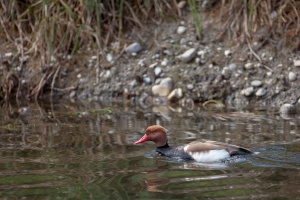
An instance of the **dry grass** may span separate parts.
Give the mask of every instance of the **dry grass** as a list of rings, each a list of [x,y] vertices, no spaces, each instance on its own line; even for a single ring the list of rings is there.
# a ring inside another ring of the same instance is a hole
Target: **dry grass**
[[[240,44],[247,44],[252,52],[253,53],[261,48],[265,44],[267,43],[275,46],[277,50],[281,50],[284,47],[289,47],[295,50],[299,50],[300,46],[300,38],[298,38],[300,21],[299,15],[300,7],[300,2],[293,0],[283,0],[279,1],[265,0],[245,0],[241,1],[223,1],[222,6],[222,14],[220,18],[223,22],[222,32],[220,33],[219,37],[226,35],[236,40]],[[252,47],[253,42],[258,42],[259,46]],[[259,60],[259,58],[255,55]]]
[[[122,52],[125,44],[122,44],[122,33],[134,27],[145,29],[145,21],[151,21],[158,24],[162,22],[165,16],[181,17],[182,13],[177,7],[177,0],[104,0],[100,1],[88,0],[83,1],[61,0],[27,0],[23,1],[13,0],[0,0],[0,37],[5,39],[5,44],[12,44],[17,50],[15,57],[20,58],[18,74],[14,69],[13,63],[9,62],[0,85],[2,89],[0,97],[8,99],[20,92],[20,82],[18,77],[22,76],[23,68],[26,62],[25,56],[35,57],[41,62],[37,65],[32,67],[41,70],[48,69],[40,76],[38,82],[30,88],[29,97],[38,98],[45,86],[50,84],[52,94],[61,69],[59,61],[50,66],[51,56],[72,55],[84,51],[89,47],[103,53],[110,42],[119,40],[119,46],[113,51]],[[261,59],[254,53],[266,43],[273,44],[278,50],[284,46],[290,46],[295,50],[299,50],[300,45],[299,30],[299,18],[300,2],[295,0],[281,0],[277,1],[267,0],[254,0],[232,1],[224,0],[215,2],[221,4],[219,20],[224,22],[217,40],[225,36],[233,38],[238,44],[246,44],[256,58]],[[201,14],[198,3],[193,0],[189,0],[190,10],[194,17],[198,37],[201,37]],[[104,54],[98,54],[96,74],[103,68]],[[254,41],[258,41],[258,46],[252,46]],[[213,8],[211,12],[216,12]]]

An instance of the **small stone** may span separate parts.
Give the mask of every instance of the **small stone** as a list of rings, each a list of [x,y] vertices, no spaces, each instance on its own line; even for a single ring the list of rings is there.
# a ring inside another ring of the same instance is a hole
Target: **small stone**
[[[75,97],[76,95],[76,90],[72,90],[69,95],[69,96],[71,99]]]
[[[272,71],[268,71],[266,74],[268,78],[269,77],[272,76],[273,72],[272,74]]]
[[[173,90],[168,96],[168,100],[172,102],[177,101],[183,97],[182,89],[181,88],[177,88]]]
[[[183,26],[179,26],[177,29],[177,34],[182,35],[184,32],[185,34],[185,32],[187,28]]]
[[[112,54],[108,53],[106,56],[106,60],[109,62],[112,62],[113,61],[113,57]]]
[[[232,63],[228,65],[228,68],[231,70],[235,70],[237,67],[238,66],[234,63]]]
[[[182,9],[186,6],[186,1],[181,1],[177,4],[177,8]]]
[[[154,54],[156,55],[152,56],[152,59],[159,59],[160,58],[160,54]]]
[[[164,59],[161,63],[162,66],[167,66],[168,64],[168,59]]]
[[[290,81],[295,81],[297,78],[297,74],[293,72],[289,72],[288,77]]]
[[[194,88],[193,84],[188,84],[187,87],[188,90],[192,90]]]
[[[144,67],[145,66],[144,59],[142,59],[138,61],[138,65],[142,67]]]
[[[156,62],[150,65],[149,66],[150,69],[155,67],[159,64]]]
[[[226,50],[225,49],[224,54],[226,57],[230,57],[232,55],[232,51],[230,50]]]
[[[77,78],[79,79],[83,76],[81,74],[77,74]]]
[[[252,69],[254,65],[254,63],[247,63],[244,65],[245,69]]]
[[[152,82],[150,77],[143,77],[143,79],[144,83],[148,84],[152,84],[150,83]]]
[[[50,59],[51,62],[55,62],[57,60],[55,56],[51,56]]]
[[[293,61],[294,63],[295,68],[296,67],[300,67],[300,60],[295,60]]]
[[[253,87],[249,87],[243,90],[242,91],[241,93],[246,96],[250,96],[255,92]]]
[[[160,67],[156,67],[154,70],[154,72],[156,77],[160,75],[162,73],[162,69]]]
[[[201,50],[197,52],[197,56],[198,54],[201,58],[202,59],[206,58],[205,57],[206,52],[203,50]]]
[[[256,87],[260,87],[262,84],[263,83],[259,80],[253,80],[251,83],[252,86]]]
[[[126,47],[125,52],[128,53],[137,53],[141,51],[142,50],[142,46],[137,42],[136,42],[134,43],[133,43],[130,45]]]
[[[261,89],[258,89],[256,93],[254,94],[259,97],[262,96],[266,95],[267,91],[267,90],[263,88],[259,88]]]
[[[152,88],[152,92],[154,95],[163,96],[168,96],[168,95],[170,92],[173,86],[173,82],[171,78],[167,77],[168,78],[165,78],[161,81],[159,85],[154,85]]]
[[[228,67],[225,67],[223,68],[221,73],[223,74],[221,75],[227,75],[229,70]]]
[[[6,57],[12,57],[13,55],[13,53],[12,52],[8,52],[3,55]]]
[[[99,76],[104,78],[108,78],[109,77],[111,73],[110,70],[105,70],[101,71],[101,72]]]
[[[283,63],[282,65],[281,63],[276,66],[279,68],[283,67]]]
[[[138,86],[137,85],[137,81],[135,80],[132,81],[128,84],[132,87]]]
[[[97,58],[97,56],[95,55],[93,56],[91,56],[91,60],[96,60]]]
[[[192,48],[186,51],[182,54],[176,57],[178,58],[178,59],[186,63],[190,62],[194,57],[196,54],[196,49],[194,48]]]
[[[185,45],[187,43],[187,39],[185,38],[181,38],[179,44],[181,45]]]
[[[169,42],[170,44],[174,44],[176,41],[174,39],[170,39]]]
[[[163,49],[163,53],[166,55],[170,55],[168,56],[172,55],[172,52],[169,50],[165,49],[164,51]]]

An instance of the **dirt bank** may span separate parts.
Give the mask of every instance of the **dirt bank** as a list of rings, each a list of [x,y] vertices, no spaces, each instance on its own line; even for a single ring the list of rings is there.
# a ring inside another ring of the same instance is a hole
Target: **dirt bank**
[[[100,60],[101,64],[97,65],[99,52],[92,48],[80,52],[75,58],[66,54],[51,57],[51,64],[47,66],[39,66],[39,57],[20,55],[17,50],[2,46],[1,53],[2,97],[7,99],[11,97],[4,94],[16,94],[19,99],[49,98],[49,94],[56,98],[86,99],[94,101],[123,101],[133,104],[149,105],[158,104],[166,104],[173,102],[185,105],[190,105],[194,103],[201,103],[212,99],[221,101],[226,104],[235,106],[256,105],[279,106],[285,102],[289,102],[299,96],[299,88],[300,55],[294,50],[287,48],[280,50],[275,46],[260,40],[253,39],[250,43],[240,43],[236,41],[232,41],[226,36],[221,39],[217,40],[222,24],[216,22],[209,14],[203,19],[201,40],[197,37],[192,14],[186,14],[179,19],[167,20],[161,24],[149,23],[147,30],[133,29],[127,32],[122,42],[112,42],[106,53],[105,59]],[[128,50],[128,46],[133,43],[141,44],[141,50],[134,51]],[[168,77],[172,81],[161,85],[161,81]],[[118,48],[122,51],[113,51]]]

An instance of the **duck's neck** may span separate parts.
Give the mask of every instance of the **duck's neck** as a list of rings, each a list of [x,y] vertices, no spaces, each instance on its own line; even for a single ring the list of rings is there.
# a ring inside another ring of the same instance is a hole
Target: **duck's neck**
[[[157,146],[157,148],[168,148],[169,146],[167,142],[166,144],[161,146]]]

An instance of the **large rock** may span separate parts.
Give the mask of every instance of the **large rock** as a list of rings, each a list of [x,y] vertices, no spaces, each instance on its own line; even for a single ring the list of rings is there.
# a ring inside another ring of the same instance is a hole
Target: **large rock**
[[[163,96],[168,96],[171,91],[173,86],[173,82],[171,78],[169,77],[165,78],[159,83],[161,84],[155,85],[152,87],[152,92],[154,95]]]

